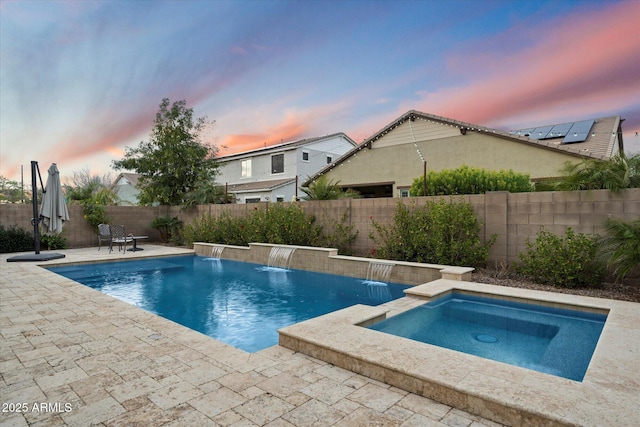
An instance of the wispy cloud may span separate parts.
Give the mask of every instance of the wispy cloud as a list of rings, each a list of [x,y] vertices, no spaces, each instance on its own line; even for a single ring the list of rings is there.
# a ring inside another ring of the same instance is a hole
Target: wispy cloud
[[[464,63],[469,73],[466,77],[467,84],[429,92],[421,93],[420,108],[430,112],[474,123],[499,125],[521,120],[525,117],[531,120],[559,118],[564,116],[583,117],[605,110],[614,111],[633,106],[640,107],[640,36],[638,29],[639,8],[636,2],[624,2],[602,10],[585,12],[554,19],[544,36],[531,46],[505,57],[490,53],[473,54],[465,51],[465,59],[453,54],[449,61],[458,64]],[[476,81],[471,73],[484,76]]]

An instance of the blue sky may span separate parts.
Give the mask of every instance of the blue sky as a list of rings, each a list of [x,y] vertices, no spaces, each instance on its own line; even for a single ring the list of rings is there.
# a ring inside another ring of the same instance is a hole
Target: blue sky
[[[636,1],[293,1],[76,1],[0,0],[0,175],[19,181],[21,167],[36,159],[45,171],[51,162],[57,162],[63,177],[86,168],[99,175],[111,171],[111,161],[122,158],[125,148],[147,139],[161,99],[186,100],[196,116],[216,120],[206,133],[205,141],[222,146],[222,154],[303,138],[343,131],[359,143],[411,108],[498,129],[508,129],[617,115],[625,119],[623,126],[626,150],[640,152],[640,66],[640,2]]]

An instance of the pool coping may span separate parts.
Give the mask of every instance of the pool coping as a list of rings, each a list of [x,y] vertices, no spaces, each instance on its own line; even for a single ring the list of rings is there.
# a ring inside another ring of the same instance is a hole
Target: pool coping
[[[578,425],[582,426],[623,425],[638,425],[640,421],[640,406],[637,402],[640,394],[640,372],[638,363],[640,351],[640,304],[628,302],[441,279],[406,290],[407,297],[378,307],[355,306],[280,329],[280,345],[411,392],[507,425]],[[608,311],[608,318],[586,374],[582,383],[367,329],[363,326],[423,303],[428,299],[453,291],[498,295],[526,302],[540,302],[553,306],[599,312]],[[403,309],[394,309],[401,304]]]
[[[66,257],[58,262],[6,262],[6,258],[15,254],[0,254],[0,394],[5,402],[24,402],[28,411],[0,412],[0,425],[22,426],[33,425],[160,425],[173,426],[196,425],[257,425],[307,427],[314,425],[463,425],[498,427],[493,422],[362,376],[277,345],[255,353],[248,353],[51,272],[42,267],[60,264],[127,260],[168,255],[193,254],[193,250],[145,244],[145,252],[98,251],[97,247],[62,250]],[[30,409],[35,404],[48,406],[46,411]]]

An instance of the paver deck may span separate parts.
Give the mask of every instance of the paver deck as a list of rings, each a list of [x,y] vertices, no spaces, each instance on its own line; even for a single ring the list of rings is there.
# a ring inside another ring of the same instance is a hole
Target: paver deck
[[[65,258],[41,263],[5,262],[12,254],[0,254],[0,393],[1,399],[0,426],[82,426],[93,425],[116,426],[301,426],[495,426],[495,423],[279,346],[275,346],[255,353],[247,353],[48,271],[37,265],[114,260],[191,253],[183,249],[144,244],[145,252],[130,253],[99,251],[95,248],[64,250]]]

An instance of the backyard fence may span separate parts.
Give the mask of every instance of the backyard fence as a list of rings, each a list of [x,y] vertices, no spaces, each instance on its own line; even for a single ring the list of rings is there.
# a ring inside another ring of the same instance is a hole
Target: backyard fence
[[[482,225],[480,238],[483,242],[494,234],[498,237],[489,254],[489,262],[496,265],[516,260],[518,253],[525,250],[527,239],[535,239],[537,233],[543,229],[562,235],[568,226],[578,233],[602,233],[605,221],[609,218],[631,221],[640,218],[640,189],[628,189],[617,193],[605,190],[561,192],[543,192],[523,193],[493,192],[480,195],[404,198],[347,199],[327,201],[313,201],[299,202],[306,213],[314,215],[321,223],[340,222],[343,217],[360,232],[353,246],[354,254],[366,257],[374,247],[368,235],[373,231],[372,220],[379,224],[388,224],[392,222],[398,202],[423,206],[427,200],[442,198],[453,201],[465,201],[471,203]],[[202,215],[208,214],[216,216],[225,212],[235,217],[247,215],[255,209],[269,209],[270,203],[254,204],[202,205],[185,211],[178,207],[156,206],[108,206],[105,210],[112,223],[125,225],[127,231],[139,235],[149,235],[149,242],[160,241],[160,233],[149,225],[156,217],[176,217],[187,224]],[[84,247],[97,245],[96,231],[91,228],[83,218],[82,206],[72,204],[69,208],[70,221],[65,224],[63,233],[69,247]],[[31,231],[32,206],[23,204],[1,204],[0,209],[0,224],[6,226],[15,225]]]

